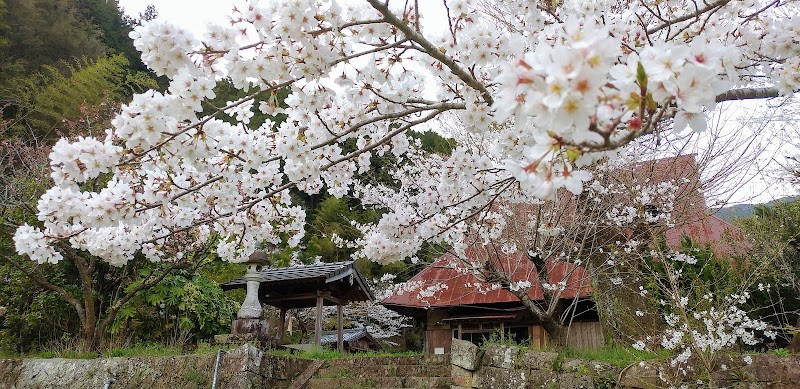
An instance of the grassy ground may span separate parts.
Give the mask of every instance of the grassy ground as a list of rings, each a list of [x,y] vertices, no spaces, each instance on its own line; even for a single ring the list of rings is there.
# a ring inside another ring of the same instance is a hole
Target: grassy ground
[[[173,356],[187,354],[203,354],[216,352],[219,348],[206,343],[198,343],[197,347],[188,352],[181,346],[170,346],[154,343],[147,344],[136,344],[131,346],[111,348],[106,350],[101,353],[93,352],[81,352],[70,349],[57,350],[39,351],[24,354],[0,353],[0,358],[56,358],[79,359],[89,359],[111,357],[135,357],[158,356]]]
[[[79,359],[90,359],[112,357],[136,357],[159,356],[172,356],[188,354],[200,354],[215,353],[220,347],[205,343],[199,343],[195,349],[187,352],[182,346],[170,346],[154,343],[147,344],[137,344],[125,347],[118,347],[107,349],[101,353],[93,352],[80,352],[70,349],[39,351],[23,354],[0,352],[0,358],[56,358]],[[266,350],[270,355],[284,355],[307,359],[333,359],[338,358],[394,356],[407,356],[420,355],[420,353],[410,352],[374,352],[346,354],[342,354],[334,350],[325,349],[300,352],[292,352],[285,350]]]
[[[584,359],[599,362],[607,363],[614,366],[620,367],[624,367],[636,362],[657,359],[662,359],[670,355],[665,351],[658,353],[640,351],[632,348],[605,346],[599,349],[591,350],[567,349],[558,351],[562,357],[567,358]]]

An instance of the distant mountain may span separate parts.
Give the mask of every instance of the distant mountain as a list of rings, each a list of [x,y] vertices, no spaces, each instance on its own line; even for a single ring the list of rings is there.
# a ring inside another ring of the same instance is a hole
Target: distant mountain
[[[715,215],[727,221],[731,221],[733,219],[749,217],[753,215],[757,205],[765,205],[770,207],[780,203],[789,202],[800,199],[800,196],[789,196],[781,198],[762,204],[740,204],[724,207],[716,211]]]

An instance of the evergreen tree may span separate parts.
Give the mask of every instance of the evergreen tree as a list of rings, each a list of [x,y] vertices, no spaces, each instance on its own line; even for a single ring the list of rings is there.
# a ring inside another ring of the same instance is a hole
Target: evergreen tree
[[[12,93],[16,98],[19,108],[16,123],[10,134],[19,134],[22,128],[27,133],[31,131],[41,140],[53,140],[55,135],[62,135],[60,131],[66,121],[74,121],[80,118],[82,107],[122,101],[134,93],[157,88],[156,82],[146,74],[129,70],[129,61],[123,55],[119,54],[114,56],[101,58],[95,61],[85,60],[69,66],[66,75],[53,66],[45,65],[43,72],[35,76],[19,80]]]
[[[62,63],[69,63],[77,58],[96,59],[105,54],[106,50],[101,40],[101,34],[92,23],[83,18],[71,0],[5,0],[6,12],[0,25],[4,24],[10,27],[0,31],[0,39],[9,42],[4,48],[0,47],[0,73],[3,86],[7,87],[9,80],[16,77],[28,75],[32,72],[41,70],[44,65],[58,66]]]
[[[119,4],[118,0],[77,0],[77,5],[83,17],[94,25],[101,33],[100,40],[109,52],[122,54],[125,56],[134,70],[146,72],[150,70],[142,63],[140,54],[133,45],[128,35],[132,30],[132,24],[138,23],[139,21],[125,15]],[[157,15],[154,6],[148,6],[149,12],[139,17],[147,20],[154,19]]]

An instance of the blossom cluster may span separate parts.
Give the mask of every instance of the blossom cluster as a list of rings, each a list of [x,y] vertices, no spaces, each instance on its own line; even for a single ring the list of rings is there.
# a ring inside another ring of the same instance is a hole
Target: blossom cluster
[[[663,317],[667,327],[660,337],[647,337],[647,341],[638,340],[631,345],[638,350],[649,350],[649,345],[656,341],[663,349],[675,351],[676,355],[670,360],[670,366],[675,369],[680,378],[692,369],[689,363],[690,358],[697,357],[705,364],[705,369],[716,369],[716,357],[720,352],[728,350],[740,344],[755,345],[761,341],[760,336],[774,339],[777,333],[770,329],[768,324],[761,320],[752,318],[741,307],[750,297],[748,292],[719,295],[708,292],[698,299],[689,300],[689,295],[682,295],[683,291],[674,291],[671,301],[661,301],[668,313]],[[668,381],[662,370],[662,380]],[[749,363],[746,357],[744,363]],[[725,369],[724,365],[720,368]]]
[[[121,156],[122,148],[113,144],[110,132],[103,141],[93,138],[79,137],[76,142],[70,142],[62,138],[55,144],[49,157],[53,167],[52,178],[57,186],[68,186],[72,184],[82,183],[95,178],[104,173],[109,173],[113,167],[119,162]]]
[[[366,203],[395,203],[377,224],[366,227],[360,255],[382,262],[413,256],[426,239],[436,235],[462,253],[467,247],[459,237],[477,230],[484,241],[501,235],[510,215],[497,211],[480,230],[459,222],[498,199],[520,204],[556,198],[559,188],[582,194],[592,182],[589,165],[603,158],[616,159],[613,150],[674,121],[676,131],[688,126],[700,132],[718,97],[732,88],[750,86],[755,79],[786,94],[797,90],[796,17],[788,17],[794,4],[756,0],[727,1],[697,10],[677,0],[654,3],[568,0],[549,9],[498,4],[511,10],[504,21],[489,17],[475,1],[458,0],[437,16],[408,2],[296,0],[249,0],[237,6],[225,25],[213,25],[199,37],[166,21],[154,20],[137,27],[131,34],[145,64],[171,81],[168,90],[140,93],[121,109],[105,139],[82,138],[59,142],[52,155],[53,177],[58,185],[39,200],[39,226],[20,228],[17,250],[42,263],[60,259],[49,247],[60,241],[121,266],[140,250],[152,260],[163,260],[187,240],[217,239],[217,253],[226,260],[243,261],[262,243],[297,245],[304,235],[305,211],[293,203],[288,190],[295,188],[308,194],[356,195]],[[428,156],[416,151],[409,130],[452,125],[484,147],[471,147],[465,142],[449,156]],[[395,176],[402,190],[389,191],[367,182],[375,159],[384,156],[431,168],[424,172],[406,171]],[[243,95],[206,117],[201,115],[223,74]],[[280,120],[254,128],[250,121],[256,109],[265,114],[283,113]],[[425,24],[439,17],[449,28],[445,34],[429,33]],[[104,174],[110,176],[90,189],[78,185]],[[275,97],[284,89],[290,96],[281,102]],[[632,212],[619,209],[621,219]]]

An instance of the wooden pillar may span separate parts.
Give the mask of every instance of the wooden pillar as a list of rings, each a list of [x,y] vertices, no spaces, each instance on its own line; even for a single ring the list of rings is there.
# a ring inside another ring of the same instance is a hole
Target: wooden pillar
[[[500,325],[500,340],[503,341],[504,339],[504,324],[501,320]]]
[[[344,353],[343,336],[343,307],[341,304],[337,304],[337,348],[340,353]]]
[[[462,325],[460,322],[458,325],[458,329],[459,335],[458,339],[463,340],[463,336]]]
[[[323,298],[321,293],[318,293],[316,304],[316,314],[315,337],[315,345],[317,348],[321,348],[322,319],[323,303]]]
[[[286,308],[282,307],[280,309],[279,323],[278,332],[278,344],[279,346],[283,344],[285,336],[286,316],[287,311]]]

